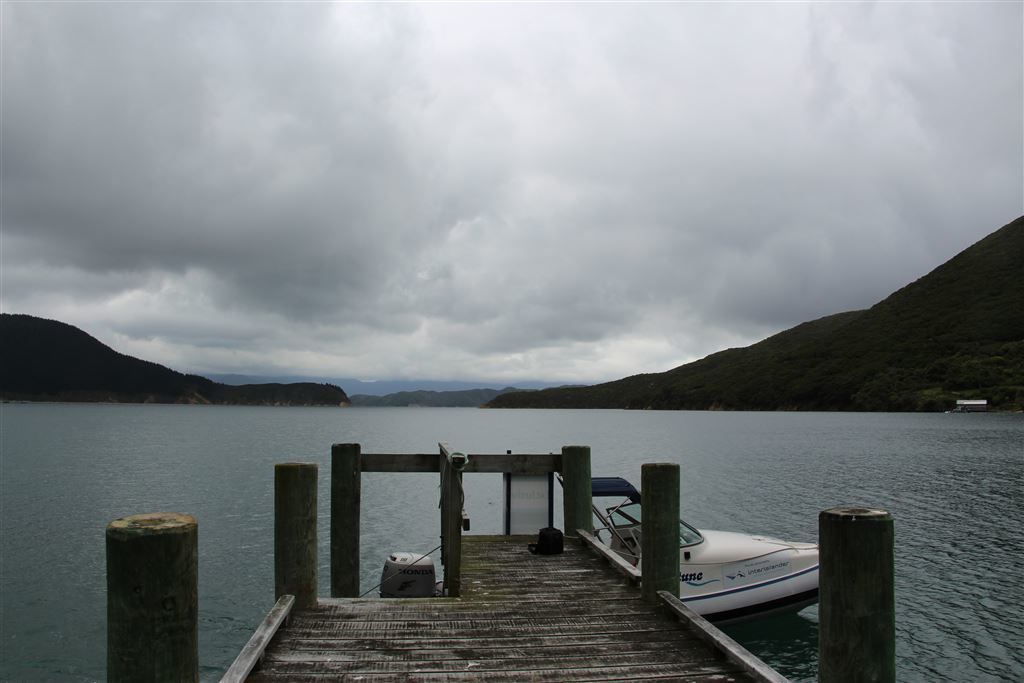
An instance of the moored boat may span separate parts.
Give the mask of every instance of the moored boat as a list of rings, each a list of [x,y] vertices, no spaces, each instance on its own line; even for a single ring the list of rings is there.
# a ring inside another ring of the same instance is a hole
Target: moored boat
[[[680,519],[680,599],[689,607],[709,620],[719,622],[750,618],[775,612],[797,610],[818,602],[818,545],[811,543],[788,542],[770,537],[723,531],[700,530]],[[596,517],[595,529],[597,537],[625,560],[639,568],[642,561],[641,552],[642,519],[640,493],[627,480],[617,477],[598,477],[592,479],[593,510]],[[609,506],[603,505],[609,497],[620,501]]]

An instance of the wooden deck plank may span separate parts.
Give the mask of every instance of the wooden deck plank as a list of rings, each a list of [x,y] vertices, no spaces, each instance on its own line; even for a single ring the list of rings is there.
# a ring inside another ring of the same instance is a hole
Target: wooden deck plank
[[[730,672],[708,673],[694,673],[681,669],[651,666],[644,668],[606,668],[581,671],[567,670],[546,670],[477,673],[471,669],[461,673],[428,673],[412,672],[396,677],[395,673],[377,674],[360,674],[349,679],[360,681],[390,681],[399,680],[408,683],[428,682],[432,683],[517,682],[528,680],[537,683],[558,683],[565,682],[582,683],[602,681],[632,681],[667,680],[682,683],[735,683],[751,680],[743,675]],[[339,680],[339,673],[310,674],[284,674],[278,675],[259,672],[247,679],[255,683],[322,683]]]
[[[478,673],[515,670],[524,671],[552,669],[577,669],[604,668],[604,662],[591,656],[578,656],[550,657],[533,656],[497,659],[473,656],[460,659],[456,658],[408,661],[391,659],[370,659],[332,658],[325,656],[314,658],[287,658],[264,661],[263,670],[270,673],[311,673],[332,672],[349,674],[360,673],[403,673],[411,670],[419,673],[430,672],[462,672],[470,669]],[[688,667],[691,672],[712,672],[723,670],[721,662],[714,658],[699,660],[685,657],[670,650],[615,655],[615,666],[626,668],[638,665],[647,666],[675,666]],[[731,667],[738,671],[740,667]]]
[[[630,629],[651,624],[672,630],[673,625],[657,614],[609,615],[579,614],[523,618],[495,613],[492,618],[451,620],[444,618],[417,620],[296,619],[289,627],[290,633],[333,633],[386,631],[391,635],[407,632],[419,633],[428,631],[437,637],[464,637],[468,632],[477,637],[481,634],[495,633],[534,632],[604,629],[618,630],[622,628]]]
[[[424,600],[420,606],[404,606],[400,608],[390,608],[383,606],[375,610],[371,604],[348,607],[321,607],[312,612],[297,611],[291,616],[297,620],[319,619],[330,619],[334,620],[378,618],[385,619],[415,618],[415,614],[431,616],[445,615],[453,619],[467,618],[472,619],[496,613],[508,614],[509,599],[497,599],[461,604],[453,601],[441,605],[441,600]],[[521,603],[515,614],[547,616],[569,613],[592,614],[610,614],[651,613],[650,604],[625,595],[611,598],[570,600],[555,598],[541,602],[516,600]]]
[[[594,647],[623,640],[649,640],[669,642],[680,649],[698,649],[689,644],[690,640],[677,638],[670,630],[649,628],[644,630],[609,630],[602,632],[581,632],[534,634],[520,632],[514,635],[473,635],[473,649],[493,649],[525,647],[542,642],[560,643],[567,647]],[[315,636],[297,636],[285,633],[275,643],[275,647],[311,650],[354,650],[358,649],[407,650],[434,648],[448,649],[454,646],[451,637],[428,638],[424,637],[404,637],[385,632],[379,632],[372,636],[327,638]]]
[[[582,544],[568,543],[562,556],[535,556],[525,548],[531,537],[468,537],[463,538],[462,597],[412,600],[324,599],[316,608],[292,612],[287,626],[279,631],[265,651],[261,669],[247,680],[266,683],[282,681],[320,683],[330,680],[481,681],[533,680],[542,681],[654,680],[707,681],[753,681],[750,674],[692,632],[668,609],[642,601],[636,588]]]
[[[448,640],[424,638],[376,638],[338,639],[298,638],[285,634],[276,643],[281,648],[333,651],[384,650],[392,651],[449,648],[453,645]],[[701,649],[687,640],[682,642],[672,632],[642,631],[623,631],[604,633],[573,634],[547,637],[542,642],[566,648],[587,648],[606,647],[622,642],[628,643],[638,641],[647,642],[670,643],[675,647],[686,649]],[[495,650],[538,647],[538,640],[532,636],[510,636],[499,638],[490,638],[485,641],[474,639],[474,649],[491,648]]]
[[[448,659],[471,660],[478,652],[486,651],[486,655],[495,660],[505,660],[539,656],[553,658],[574,656],[580,651],[599,651],[603,655],[628,655],[646,652],[663,652],[671,645],[678,644],[672,638],[656,640],[648,638],[627,640],[617,639],[599,643],[574,644],[573,649],[568,651],[565,643],[558,641],[542,644],[530,639],[519,646],[478,644],[474,642],[472,646],[458,646],[445,648],[431,647],[412,648],[390,647],[391,651],[405,649],[403,655],[414,661],[436,661]],[[368,661],[388,656],[380,654],[376,649],[346,649],[339,651],[334,649],[308,650],[291,648],[284,644],[274,653],[266,657],[264,661],[286,661],[327,659],[331,661],[352,660]],[[706,648],[692,646],[687,648],[677,648],[678,653],[707,652]],[[297,646],[304,643],[290,643]]]

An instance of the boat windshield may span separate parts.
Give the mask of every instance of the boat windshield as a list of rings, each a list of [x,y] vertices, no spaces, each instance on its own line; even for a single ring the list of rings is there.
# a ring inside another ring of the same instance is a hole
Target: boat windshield
[[[627,501],[620,505],[611,507],[606,510],[611,525],[617,528],[638,526],[642,523],[641,504]],[[704,540],[699,531],[680,519],[680,546],[689,546],[699,544]]]

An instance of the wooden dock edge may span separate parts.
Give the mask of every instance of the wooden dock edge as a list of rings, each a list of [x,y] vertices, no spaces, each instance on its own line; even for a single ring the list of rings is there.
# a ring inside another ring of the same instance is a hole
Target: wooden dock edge
[[[241,651],[232,664],[220,680],[220,683],[241,683],[245,681],[251,672],[257,668],[267,646],[282,625],[286,623],[295,603],[295,598],[291,595],[282,595]]]
[[[764,683],[788,683],[788,679],[781,675],[711,623],[688,607],[678,597],[667,591],[658,591],[658,595],[665,606],[671,611],[697,635],[723,653],[729,661],[741,667],[757,681]],[[641,583],[641,575],[639,571],[591,534],[581,529],[577,531],[582,541],[594,551],[605,558],[615,570],[622,574],[634,585]]]
[[[658,591],[659,596],[666,607],[672,611],[700,637],[722,651],[730,661],[741,667],[759,681],[766,683],[788,683],[788,679],[774,670],[706,619],[689,608],[677,597],[666,591]]]
[[[622,574],[634,585],[638,585],[641,580],[641,574],[635,567],[631,565],[606,545],[598,540],[593,534],[589,533],[582,529],[578,529],[577,533],[582,540],[594,551],[603,556],[612,566],[617,571]]]

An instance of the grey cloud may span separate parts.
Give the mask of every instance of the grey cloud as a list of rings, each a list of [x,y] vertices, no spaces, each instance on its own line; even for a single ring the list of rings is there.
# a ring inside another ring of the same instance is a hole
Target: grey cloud
[[[150,348],[215,372],[217,363],[296,362],[348,371],[372,367],[377,375],[428,368],[438,376],[512,372],[563,377],[567,368],[600,380],[627,367],[688,360],[828,313],[868,306],[1022,212],[1022,9],[1018,4],[744,5],[425,5],[48,3],[5,5],[3,29],[4,310],[76,315]]]
[[[252,298],[298,316],[323,308],[325,296],[339,303],[371,293],[381,274],[401,262],[402,249],[422,240],[423,196],[408,193],[411,172],[385,101],[387,82],[363,87],[369,78],[355,53],[309,65],[303,42],[318,35],[319,10],[286,29],[262,27],[281,42],[271,54],[258,36],[239,35],[237,8],[201,8],[210,22],[190,29],[181,6],[91,5],[36,13],[30,7],[18,7],[10,33],[17,39],[30,30],[21,21],[41,20],[40,37],[51,36],[42,46],[16,46],[9,50],[29,63],[4,69],[6,100],[4,141],[5,231],[38,245],[23,256],[93,270],[115,271],[154,268],[180,271],[191,266],[206,268],[232,284],[230,295]],[[28,60],[27,52],[51,53],[48,60]]]

